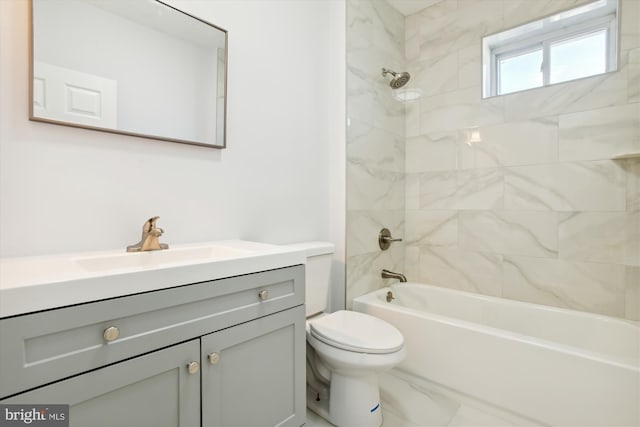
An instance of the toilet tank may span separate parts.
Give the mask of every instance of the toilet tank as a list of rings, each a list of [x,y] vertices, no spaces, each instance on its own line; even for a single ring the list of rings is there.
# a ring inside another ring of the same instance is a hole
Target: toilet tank
[[[304,242],[295,244],[287,245],[305,251],[307,260],[305,268],[305,297],[306,313],[307,317],[314,314],[322,312],[327,308],[330,283],[330,278],[331,266],[334,250],[334,244],[327,242]]]

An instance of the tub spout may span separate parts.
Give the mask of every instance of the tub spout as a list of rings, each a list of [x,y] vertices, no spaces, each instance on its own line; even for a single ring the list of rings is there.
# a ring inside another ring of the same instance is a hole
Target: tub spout
[[[406,277],[402,274],[393,272],[385,269],[383,269],[381,273],[381,277],[384,278],[388,278],[397,279],[401,282],[407,282],[407,281]]]

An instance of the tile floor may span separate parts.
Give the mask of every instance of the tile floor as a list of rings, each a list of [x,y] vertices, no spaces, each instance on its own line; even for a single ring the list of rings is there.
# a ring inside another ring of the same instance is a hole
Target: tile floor
[[[393,370],[380,376],[380,389],[383,412],[383,427],[509,427],[518,426],[539,427],[536,423],[505,412],[472,399],[459,396],[454,392],[423,380],[414,378],[400,371]],[[334,427],[330,423],[308,409],[306,427]],[[340,426],[344,427],[359,427],[357,426]]]

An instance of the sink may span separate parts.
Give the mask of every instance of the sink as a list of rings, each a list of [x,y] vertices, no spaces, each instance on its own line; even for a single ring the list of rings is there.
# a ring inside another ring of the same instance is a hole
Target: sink
[[[32,312],[167,288],[219,279],[286,267],[305,263],[306,255],[303,250],[290,246],[283,246],[238,240],[221,241],[171,245],[170,249],[142,252],[125,252],[124,248],[108,251],[12,258],[0,258],[0,318]]]
[[[252,251],[228,246],[215,246],[192,247],[140,252],[97,255],[81,257],[72,259],[72,261],[76,263],[82,268],[88,271],[94,272],[125,269],[140,268],[157,268],[166,265],[172,265],[178,263],[197,263],[205,261],[213,261],[241,257],[251,254]]]

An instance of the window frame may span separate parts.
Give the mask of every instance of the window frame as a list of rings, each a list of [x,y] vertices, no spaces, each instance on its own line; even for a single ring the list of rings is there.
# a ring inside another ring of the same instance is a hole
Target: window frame
[[[497,54],[492,51],[491,64],[492,69],[491,92],[493,96],[518,92],[515,91],[503,93],[499,93],[498,90],[501,86],[501,77],[502,79],[501,67],[498,65],[501,60],[523,55],[540,50],[542,51],[543,57],[543,64],[549,61],[545,61],[544,47],[542,43],[536,43],[516,48]],[[543,82],[542,86],[535,86],[525,89],[519,91],[526,90],[544,86],[544,72],[543,75]]]
[[[557,23],[542,25],[540,29],[525,32],[519,35],[505,38],[501,41],[494,42],[487,46],[483,46],[484,55],[488,55],[488,72],[483,78],[483,98],[505,95],[567,82],[603,74],[617,69],[617,47],[618,13],[614,11],[606,14],[593,17],[582,22],[565,24]],[[605,55],[606,65],[604,73],[600,73],[550,84],[550,51],[552,44],[573,39],[605,30]],[[543,57],[541,67],[543,85],[511,92],[499,93],[501,79],[499,61],[532,52],[541,49]]]

